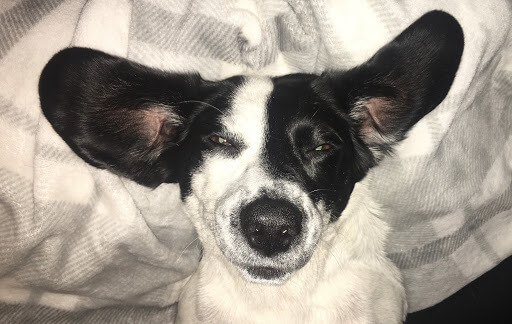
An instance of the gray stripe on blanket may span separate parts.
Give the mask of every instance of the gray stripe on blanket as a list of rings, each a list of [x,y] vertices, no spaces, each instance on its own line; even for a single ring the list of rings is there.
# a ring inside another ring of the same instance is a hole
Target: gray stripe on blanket
[[[22,112],[17,108],[8,100],[0,96],[0,118],[4,119],[8,122],[27,131],[31,134],[35,132],[37,125],[38,121],[34,118]]]
[[[397,35],[406,27],[403,24],[403,20],[401,16],[407,15],[399,10],[404,8],[402,7],[396,6],[396,3],[391,1],[371,0],[367,0],[369,6],[373,9],[376,14],[378,18],[383,24],[386,28],[390,35]]]
[[[463,274],[455,261],[451,258],[441,259],[434,263],[426,264],[420,268],[404,269],[402,271],[408,302],[414,306],[407,311],[415,311],[429,306],[429,298],[425,298],[434,291],[441,296],[447,296],[453,293],[469,282],[468,278]],[[423,283],[419,285],[416,283]]]
[[[162,9],[148,3],[143,3],[134,9],[133,25],[131,30],[133,38],[169,51],[188,55],[209,57],[227,61],[231,63],[242,63],[240,51],[241,42],[238,38],[239,31],[234,26],[226,24],[212,18],[199,14],[193,13],[186,15],[179,15]]]
[[[65,0],[27,0],[19,3],[5,12],[0,14],[0,58],[2,58],[16,42],[26,34],[33,26]]]
[[[494,77],[495,82],[495,88],[497,92],[497,94],[506,97],[512,97],[512,73],[503,71],[499,71]]]
[[[10,215],[10,218],[19,220],[16,215],[23,215],[33,211],[33,204],[32,181],[3,168],[0,168],[0,218],[2,225],[0,228],[5,229],[3,226],[4,222],[7,218],[7,215]],[[8,211],[4,216],[5,209],[9,209],[13,207],[12,213]],[[0,236],[0,242],[5,241],[4,237]]]
[[[20,237],[26,237],[34,232],[34,224],[33,220],[34,206],[31,181],[3,168],[0,168],[0,258],[2,265],[0,276],[11,271],[13,266],[19,261],[20,253],[13,253],[13,251],[25,253],[27,242],[23,240],[19,240]]]
[[[16,267],[16,279],[22,282],[33,282],[34,278],[38,278],[38,285],[45,287],[52,287],[56,289],[74,289],[78,291],[90,277],[104,267],[110,260],[111,255],[105,255],[97,252],[95,245],[89,242],[90,238],[81,234],[89,231],[95,233],[95,239],[100,240],[107,238],[111,239],[104,245],[114,244],[125,234],[122,228],[108,217],[90,217],[95,212],[91,207],[92,203],[88,205],[75,204],[67,202],[54,202],[38,206],[37,216],[49,220],[32,233],[38,243],[32,248],[28,257],[24,258],[23,262]],[[62,242],[62,234],[67,232],[79,234],[66,236],[66,240]],[[40,273],[48,274],[41,278]],[[50,255],[48,251],[54,251]]]
[[[278,30],[278,36],[280,51],[305,52],[313,50],[318,50],[321,42],[319,33],[316,24],[313,11],[310,4],[308,2],[297,1],[289,4],[292,9],[290,13],[279,16],[275,20]]]
[[[177,306],[176,304],[165,307],[125,306],[114,306],[96,309],[72,312],[41,306],[25,304],[26,305],[13,305],[0,303],[0,323],[19,324],[33,323],[48,324],[79,324],[108,323],[112,324],[121,323],[173,323],[176,315]]]
[[[479,228],[474,231],[473,236],[474,239],[480,248],[491,261],[493,264],[497,264],[501,262],[503,260],[502,259],[496,252],[493,248],[491,244],[486,237],[484,232]]]
[[[38,148],[36,154],[39,157],[50,160],[61,162],[76,164],[76,163],[81,164],[86,163],[80,158],[72,151],[68,149],[63,149],[50,145],[46,144]]]
[[[388,256],[402,269],[406,269],[419,267],[424,265],[449,256],[463,244],[472,236],[475,230],[477,230],[489,220],[499,213],[510,210],[510,201],[512,201],[512,184],[509,190],[506,191],[496,199],[491,201],[477,209],[466,208],[464,212],[466,221],[459,229],[452,234],[441,238],[419,247],[413,249],[404,253],[390,253]],[[490,258],[494,259],[496,253],[493,252]],[[488,249],[484,246],[482,249],[485,251]]]
[[[130,43],[130,47],[128,57],[130,59],[152,67],[167,71],[171,71],[183,73],[200,71],[201,76],[208,79],[217,79],[224,64],[223,61],[211,58],[201,57],[195,57],[186,55],[179,57],[175,54],[158,48],[150,44],[147,44],[142,41],[132,40]]]

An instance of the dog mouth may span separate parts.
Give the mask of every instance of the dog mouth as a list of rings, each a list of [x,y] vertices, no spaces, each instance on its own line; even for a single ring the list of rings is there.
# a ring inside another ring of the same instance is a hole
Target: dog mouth
[[[260,266],[252,267],[246,267],[245,270],[249,280],[260,283],[279,284],[285,281],[289,275],[289,273],[280,269],[270,267]]]

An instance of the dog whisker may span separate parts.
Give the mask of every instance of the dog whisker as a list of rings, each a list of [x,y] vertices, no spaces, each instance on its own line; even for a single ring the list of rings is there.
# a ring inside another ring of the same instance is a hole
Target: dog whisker
[[[226,116],[224,112],[222,110],[215,106],[209,103],[203,101],[197,100],[188,100],[184,101],[181,101],[174,104],[194,103],[198,103],[203,104],[216,110],[222,114],[224,116]]]
[[[309,194],[320,191],[325,191],[336,192],[336,190],[330,189],[314,189],[316,190],[309,191],[308,194]]]
[[[310,121],[312,121],[315,116],[319,111],[321,109],[319,109],[315,110],[315,111],[310,118]]]
[[[186,245],[184,249],[181,252],[177,260],[176,259],[176,263],[178,263],[185,252],[194,242],[199,242],[199,238],[197,236],[196,238]]]

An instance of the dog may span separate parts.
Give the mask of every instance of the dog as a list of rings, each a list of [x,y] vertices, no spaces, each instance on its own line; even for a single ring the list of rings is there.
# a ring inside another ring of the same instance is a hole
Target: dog
[[[203,254],[197,270],[189,279],[180,296],[177,319],[180,323],[401,323],[407,312],[405,293],[399,270],[386,256],[384,250],[388,228],[377,205],[369,199],[368,172],[393,150],[415,123],[437,106],[447,95],[459,66],[464,45],[462,28],[451,15],[433,10],[420,18],[363,64],[346,71],[326,71],[320,75],[295,74],[276,77],[236,76],[220,81],[203,80],[198,74],[181,74],[161,71],[87,48],[67,48],[55,55],[44,68],[39,84],[41,106],[44,114],[55,130],[78,156],[95,167],[105,169],[150,188],[165,183],[179,183],[183,203],[203,245]]]

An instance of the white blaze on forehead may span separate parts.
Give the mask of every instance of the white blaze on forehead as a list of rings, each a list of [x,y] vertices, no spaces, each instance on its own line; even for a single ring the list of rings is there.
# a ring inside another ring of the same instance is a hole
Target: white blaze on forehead
[[[262,147],[265,138],[266,122],[266,108],[269,96],[273,89],[273,84],[270,78],[266,77],[247,77],[245,81],[235,92],[233,96],[232,107],[232,112],[221,121],[229,133],[242,140],[248,150],[252,151]]]
[[[213,204],[205,207],[211,211],[216,203],[225,203],[223,196],[230,196],[231,192],[242,190],[257,191],[267,177],[261,170],[260,166],[261,154],[265,140],[265,135],[267,120],[266,108],[268,99],[273,89],[273,84],[270,78],[258,77],[247,77],[244,81],[233,93],[231,100],[231,108],[220,121],[224,127],[225,133],[220,135],[243,143],[240,154],[233,157],[215,153],[215,150],[206,156],[200,169],[192,177],[192,191],[203,200],[207,198]]]

